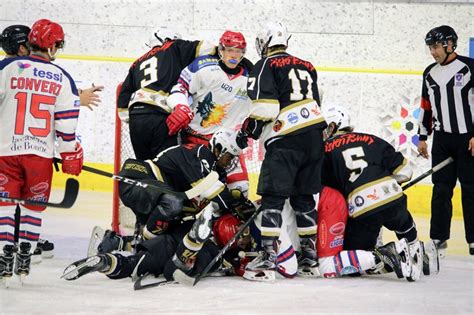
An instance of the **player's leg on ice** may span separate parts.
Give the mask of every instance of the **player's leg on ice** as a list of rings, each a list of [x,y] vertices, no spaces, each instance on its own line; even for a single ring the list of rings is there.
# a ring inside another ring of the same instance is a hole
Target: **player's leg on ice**
[[[188,233],[187,233],[179,244],[175,254],[172,259],[173,265],[169,264],[165,273],[165,277],[169,280],[173,279],[179,282],[187,282],[192,283],[195,281],[190,277],[192,276],[197,256],[204,244],[209,238],[211,236],[212,228],[213,216],[216,209],[213,202],[211,202],[202,210]]]
[[[290,203],[295,212],[296,216],[297,229],[300,240],[300,253],[298,259],[298,275],[306,277],[315,277],[319,276],[316,248],[316,223],[317,217],[315,197],[314,195],[300,195],[290,197]]]
[[[298,265],[297,256],[295,250],[295,246],[299,246],[299,238],[296,229],[296,225],[295,214],[290,205],[289,202],[286,202],[282,213],[282,226],[278,240],[279,244],[276,263],[277,267],[276,270],[278,274],[286,278],[292,278],[297,275]]]
[[[278,239],[281,233],[282,219],[282,211],[286,198],[280,196],[268,195],[263,197],[261,206],[264,210],[260,213],[261,219],[261,245],[263,249],[255,259],[248,263],[243,277],[248,280],[265,281],[270,281],[275,280],[275,273],[277,258],[277,254],[279,250],[279,243]]]
[[[15,248],[13,244],[8,244],[4,245],[2,250],[0,253],[0,278],[3,282],[5,287],[9,287],[9,282],[13,274]]]

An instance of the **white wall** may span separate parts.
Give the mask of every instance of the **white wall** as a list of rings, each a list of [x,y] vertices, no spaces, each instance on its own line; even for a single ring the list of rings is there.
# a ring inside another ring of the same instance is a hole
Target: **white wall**
[[[432,60],[425,48],[423,39],[428,30],[442,24],[451,25],[459,35],[458,53],[468,55],[468,38],[474,36],[474,5],[471,0],[461,1],[321,1],[299,0],[288,1],[252,0],[223,0],[219,1],[191,0],[176,1],[154,0],[84,0],[80,1],[62,0],[2,0],[0,4],[0,30],[13,23],[30,25],[37,19],[48,18],[62,24],[66,33],[65,59],[58,59],[57,63],[65,67],[77,81],[79,87],[88,87],[92,82],[106,86],[101,107],[92,112],[82,108],[79,130],[88,161],[112,163],[113,154],[115,86],[125,77],[131,58],[136,58],[145,52],[144,43],[156,26],[169,25],[180,31],[185,39],[205,38],[216,42],[222,32],[227,29],[241,30],[249,43],[248,57],[256,62],[257,56],[253,45],[256,33],[266,20],[279,20],[285,23],[292,34],[289,52],[311,61],[319,71],[319,84],[324,93],[323,103],[341,103],[350,108],[356,128],[382,136],[398,146],[400,136],[416,134],[416,127],[410,132],[404,127],[407,122],[415,122],[412,113],[418,106],[421,87],[421,72]],[[407,155],[415,160],[415,147],[408,142],[399,146]],[[406,117],[400,116],[401,105],[409,109]],[[426,163],[417,160],[417,167],[426,168]],[[113,57],[111,61],[103,61],[105,57]]]

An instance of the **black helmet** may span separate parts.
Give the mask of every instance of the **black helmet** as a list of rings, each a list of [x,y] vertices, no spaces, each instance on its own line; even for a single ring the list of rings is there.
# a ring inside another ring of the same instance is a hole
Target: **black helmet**
[[[1,35],[1,41],[2,49],[9,55],[17,55],[19,50],[19,45],[26,45],[28,39],[28,35],[30,32],[30,27],[23,25],[12,25],[4,29]]]
[[[426,45],[433,45],[437,43],[438,42],[442,43],[445,48],[447,45],[448,40],[452,40],[453,44],[453,50],[455,49],[457,45],[457,41],[458,37],[456,33],[452,27],[445,25],[444,25],[434,28],[428,32],[425,38],[425,41]]]

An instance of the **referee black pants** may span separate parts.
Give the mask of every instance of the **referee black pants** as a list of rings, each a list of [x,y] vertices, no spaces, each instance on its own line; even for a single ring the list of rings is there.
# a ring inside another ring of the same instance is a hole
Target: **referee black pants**
[[[432,156],[432,166],[436,165],[449,157],[453,158],[455,161],[432,175],[433,187],[433,192],[431,204],[431,209],[432,213],[431,220],[430,235],[431,239],[446,240],[450,239],[450,229],[452,214],[452,201],[453,191],[458,178],[461,185],[463,215],[467,243],[474,243],[474,158],[468,149],[468,143],[471,136],[467,134],[453,134],[435,131],[433,139],[433,143],[431,152]]]

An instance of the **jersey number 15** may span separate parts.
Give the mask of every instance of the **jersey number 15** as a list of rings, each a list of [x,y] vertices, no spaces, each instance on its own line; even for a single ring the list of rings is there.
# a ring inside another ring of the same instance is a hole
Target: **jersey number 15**
[[[44,120],[45,122],[43,128],[39,127],[29,127],[28,130],[33,136],[40,137],[44,137],[48,136],[51,130],[51,113],[49,110],[40,108],[40,104],[55,106],[56,98],[57,97],[39,94],[32,94],[31,97],[29,109],[29,113],[27,113],[27,107],[28,94],[25,92],[19,92],[15,94],[15,98],[17,101],[17,111],[15,121],[15,135],[23,135],[25,131],[25,125],[26,115],[30,115],[37,120]]]

